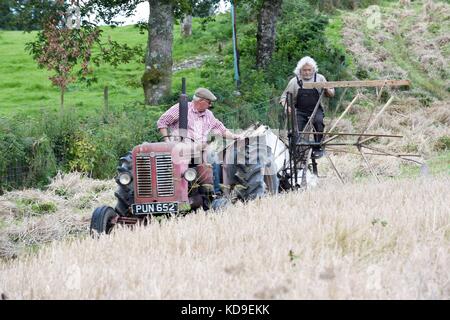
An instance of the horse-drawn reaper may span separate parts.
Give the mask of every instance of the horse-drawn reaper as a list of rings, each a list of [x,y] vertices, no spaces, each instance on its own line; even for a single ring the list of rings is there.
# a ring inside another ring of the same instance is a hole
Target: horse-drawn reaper
[[[340,180],[344,182],[328,151],[336,151],[347,152],[349,146],[355,148],[373,174],[378,179],[366,156],[375,154],[395,157],[421,164],[419,161],[412,159],[415,155],[398,154],[382,150],[369,145],[370,140],[381,137],[400,138],[402,136],[370,133],[371,129],[393,101],[393,97],[371,118],[362,133],[344,133],[334,131],[337,125],[359,98],[359,93],[336,120],[332,122],[329,130],[322,133],[325,137],[318,143],[313,138],[316,133],[311,124],[321,100],[321,96],[307,124],[302,131],[297,130],[295,109],[285,115],[283,123],[286,130],[275,131],[264,125],[255,124],[243,132],[239,141],[215,139],[216,156],[212,163],[204,153],[195,148],[195,142],[182,135],[176,141],[146,142],[133,148],[133,150],[120,159],[116,181],[119,187],[115,193],[117,201],[116,207],[103,206],[96,209],[93,213],[91,221],[91,233],[109,233],[116,224],[127,225],[150,221],[154,216],[184,214],[201,208],[205,210],[221,208],[235,201],[248,201],[267,194],[307,188],[318,179],[318,164],[312,151],[319,144]],[[311,88],[340,87],[377,87],[379,97],[384,87],[410,85],[408,80],[377,80],[375,81],[347,81],[319,83],[304,83],[305,87]],[[187,126],[187,100],[183,83],[183,92],[180,98],[180,125]],[[213,176],[212,164],[220,164],[219,176]],[[291,96],[286,101],[288,107],[293,105]],[[217,192],[215,185],[219,184],[221,191]]]

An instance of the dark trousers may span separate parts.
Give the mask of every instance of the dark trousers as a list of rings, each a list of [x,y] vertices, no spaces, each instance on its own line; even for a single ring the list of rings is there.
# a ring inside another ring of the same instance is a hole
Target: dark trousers
[[[317,111],[314,119],[312,122],[312,124],[316,131],[322,133],[324,130],[324,123],[323,121],[324,117],[324,113],[322,107],[319,107]],[[296,110],[298,127],[300,133],[301,132],[302,132],[308,122],[311,115],[311,113],[307,113],[301,112],[298,110]],[[321,134],[314,134],[314,139],[316,143],[320,143],[323,139],[323,135]],[[313,147],[314,150],[320,149],[320,147],[316,146],[318,147]]]
[[[214,188],[214,192],[217,193],[221,192],[220,186],[221,174],[221,168],[220,164],[216,163],[213,163],[213,174]]]

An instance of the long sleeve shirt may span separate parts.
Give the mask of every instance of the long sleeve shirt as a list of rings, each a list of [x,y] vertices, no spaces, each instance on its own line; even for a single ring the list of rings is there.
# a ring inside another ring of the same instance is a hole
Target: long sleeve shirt
[[[203,112],[198,112],[194,107],[192,102],[188,102],[188,121],[187,136],[196,142],[205,143],[207,142],[208,134],[212,132],[223,136],[227,130],[221,121],[216,118],[210,110],[206,110]],[[164,128],[168,128],[172,135],[177,135],[179,127],[179,104],[177,103],[166,111],[159,119],[157,122],[158,129]]]

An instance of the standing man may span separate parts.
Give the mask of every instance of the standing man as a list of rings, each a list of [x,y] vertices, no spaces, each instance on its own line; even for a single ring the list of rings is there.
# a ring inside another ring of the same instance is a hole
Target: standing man
[[[326,82],[325,77],[321,74],[319,74],[317,64],[313,58],[306,56],[299,60],[297,66],[294,70],[295,77],[290,80],[280,99],[280,104],[284,106],[286,101],[286,97],[288,92],[292,94],[294,105],[296,109],[298,128],[301,133],[303,131],[311,116],[323,90],[325,90],[324,95],[328,97],[332,97],[336,94],[333,88],[319,89],[303,89],[303,83],[318,82]],[[320,104],[312,123],[317,132],[323,133],[324,129],[324,124],[323,120],[324,116],[324,111],[322,105]],[[319,146],[313,146],[313,155],[315,158],[319,158],[323,156],[323,149]],[[315,142],[319,143],[322,141],[323,135],[321,134],[315,134],[314,136]],[[284,110],[288,112],[292,110]]]
[[[190,140],[204,149],[206,146],[208,135],[211,131],[228,139],[239,139],[240,135],[234,134],[225,127],[222,122],[217,119],[210,110],[213,102],[217,100],[212,92],[205,88],[198,88],[195,92],[192,101],[188,103],[188,125],[186,135]],[[161,116],[157,122],[157,126],[161,134],[166,142],[170,141],[169,130],[176,135],[181,133],[178,132],[179,124],[179,103],[174,105],[163,114]],[[213,161],[214,189],[216,193],[220,192],[219,182],[220,178],[220,166],[217,161]],[[208,150],[209,158],[218,158],[212,154],[212,150]]]

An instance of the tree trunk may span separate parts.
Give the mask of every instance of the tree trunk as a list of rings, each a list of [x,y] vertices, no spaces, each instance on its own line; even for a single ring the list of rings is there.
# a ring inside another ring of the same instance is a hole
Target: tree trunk
[[[65,87],[60,87],[60,111],[63,112],[64,108],[64,97]]]
[[[258,16],[257,44],[257,66],[259,69],[263,69],[267,67],[270,61],[275,48],[276,30],[276,24],[277,18],[281,10],[282,0],[264,0],[263,4]]]
[[[169,96],[171,92],[172,60],[173,26],[173,6],[171,1],[163,0],[149,0],[150,10],[149,20],[148,24],[149,28],[148,37],[148,46],[146,58],[146,69],[141,80],[143,85],[146,104],[159,104],[163,98]]]
[[[192,35],[192,15],[185,15],[182,20],[181,23],[181,35],[184,37],[188,37]]]

